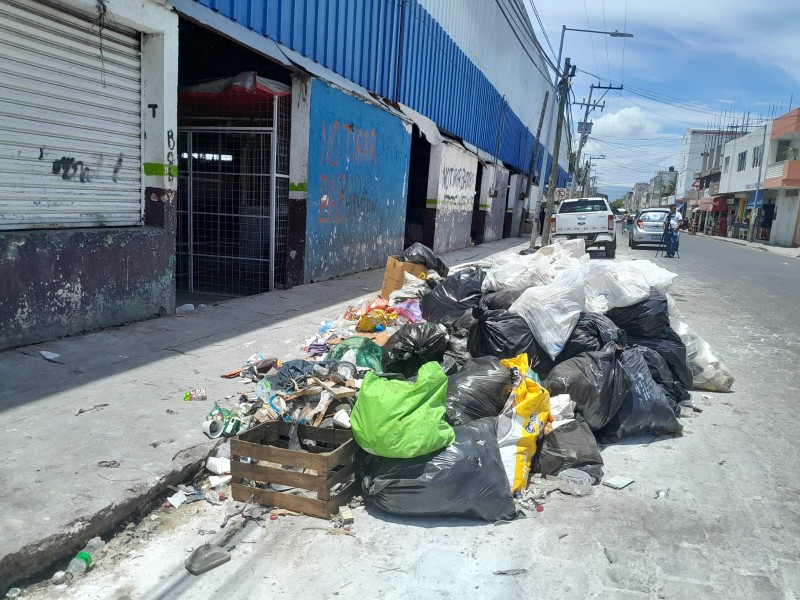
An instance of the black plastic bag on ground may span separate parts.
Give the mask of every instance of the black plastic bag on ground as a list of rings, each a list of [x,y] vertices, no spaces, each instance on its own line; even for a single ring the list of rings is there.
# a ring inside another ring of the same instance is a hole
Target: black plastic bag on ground
[[[467,337],[470,328],[476,320],[473,314],[473,309],[470,308],[465,310],[461,316],[447,326],[449,332],[453,334],[462,336],[463,337]]]
[[[448,345],[448,339],[444,332],[437,326],[431,323],[405,324],[387,340],[382,349],[381,363],[385,372],[394,373],[400,373],[408,377],[416,375],[422,365],[432,361],[440,361],[443,357]]]
[[[657,351],[645,346],[639,345],[638,348],[642,351],[642,355],[650,369],[650,373],[654,380],[662,389],[670,402],[672,408],[676,415],[679,415],[680,410],[679,403],[690,400],[691,397],[688,390],[675,378],[665,358],[660,355]]]
[[[557,362],[562,362],[583,352],[598,351],[604,348],[609,342],[613,342],[621,346],[625,345],[627,335],[608,318],[602,314],[590,312],[582,312],[580,317],[564,348],[557,358]]]
[[[437,517],[459,517],[493,521],[514,519],[517,512],[510,494],[510,486],[504,470],[496,437],[495,419],[487,418],[454,428],[455,440],[453,444],[433,454],[413,459],[389,459],[359,452],[358,477],[367,502],[389,513],[406,516]]]
[[[468,350],[466,337],[462,337],[458,335],[451,335],[448,344],[448,348],[442,359],[442,366],[445,374],[449,376],[454,374],[461,370],[473,357]]]
[[[614,417],[630,391],[631,381],[617,359],[619,352],[614,344],[609,344],[606,348],[600,351],[582,353],[553,367],[543,384],[552,396],[563,394],[570,394],[571,400],[576,402],[576,412],[582,415],[592,431],[599,431]]]
[[[483,299],[472,311],[474,320],[469,329],[468,346],[470,352],[474,357],[487,356],[493,356],[500,359],[513,358],[522,353],[528,353],[530,362],[534,363],[540,350],[531,331],[524,318],[517,314],[504,309],[489,310]]]
[[[485,294],[483,298],[488,308],[492,310],[507,309],[514,303],[525,290],[525,288],[519,289],[508,289]]]
[[[692,370],[688,364],[686,348],[680,338],[673,339],[628,337],[628,344],[631,346],[643,346],[651,349],[659,353],[666,361],[672,373],[685,390],[691,389],[693,378]]]
[[[558,427],[543,437],[541,449],[536,455],[536,463],[533,471],[548,475],[556,476],[563,470],[569,468],[579,469],[589,474],[598,482],[602,480],[604,462],[601,455],[594,435],[585,421],[581,416],[577,415],[575,419]]]
[[[452,425],[462,425],[481,418],[497,416],[504,406],[513,389],[514,379],[511,370],[494,357],[486,356],[469,361],[455,374],[448,378],[446,419]]]
[[[679,337],[670,326],[669,314],[666,296],[651,289],[650,296],[641,302],[626,307],[614,308],[608,311],[606,315],[616,326],[625,331],[629,339],[633,337],[644,338],[659,338],[680,341]]]
[[[264,379],[270,383],[272,389],[277,390],[287,389],[294,386],[294,383],[304,380],[306,376],[311,375],[316,366],[333,366],[337,361],[323,361],[315,362],[298,359],[285,362],[275,374]]]
[[[448,268],[433,252],[433,251],[422,243],[416,242],[407,248],[398,258],[401,262],[408,262],[416,264],[424,265],[429,269],[433,269],[443,278],[448,276],[449,272]]]
[[[481,298],[481,288],[485,273],[478,266],[462,270],[444,279],[429,293],[423,296],[420,303],[424,320],[434,323],[449,326],[464,314],[465,310],[473,308],[478,305]]]
[[[631,381],[631,390],[617,413],[597,435],[602,442],[615,442],[629,436],[653,433],[677,433],[683,429],[662,389],[653,379],[643,353],[645,349],[638,347],[632,347],[622,352],[619,361]]]

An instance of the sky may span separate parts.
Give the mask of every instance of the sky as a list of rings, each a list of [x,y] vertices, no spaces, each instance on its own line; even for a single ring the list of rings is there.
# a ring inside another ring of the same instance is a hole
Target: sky
[[[648,181],[657,170],[679,165],[681,139],[688,128],[702,128],[743,119],[748,112],[752,123],[771,116],[776,117],[800,105],[800,2],[796,0],[670,0],[525,0],[536,35],[554,63],[563,27],[632,33],[635,37],[628,39],[571,31],[565,33],[563,55],[579,68],[572,83],[573,101],[587,100],[591,85],[623,85],[623,91],[607,91],[604,111],[596,109],[588,119],[594,122],[592,134],[584,147],[582,163],[587,156],[606,156],[596,161],[597,188],[614,200],[625,194],[638,181]],[[573,107],[573,123],[583,120],[585,107]],[[551,52],[533,9],[534,4],[552,46]],[[594,90],[593,102],[604,91]]]

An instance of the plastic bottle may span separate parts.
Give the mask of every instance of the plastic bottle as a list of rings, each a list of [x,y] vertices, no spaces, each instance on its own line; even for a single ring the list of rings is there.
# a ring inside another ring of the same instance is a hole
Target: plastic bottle
[[[67,574],[72,576],[84,573],[92,564],[94,557],[97,553],[105,544],[100,537],[96,537],[89,540],[86,547],[73,558],[70,562],[67,569]]]

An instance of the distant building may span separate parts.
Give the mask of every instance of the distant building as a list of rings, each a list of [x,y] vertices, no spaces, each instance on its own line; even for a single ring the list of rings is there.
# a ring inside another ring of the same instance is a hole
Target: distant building
[[[657,171],[653,178],[649,181],[647,207],[657,207],[671,203],[670,196],[674,201],[674,197],[676,186],[676,182],[678,174],[672,166],[666,171]]]

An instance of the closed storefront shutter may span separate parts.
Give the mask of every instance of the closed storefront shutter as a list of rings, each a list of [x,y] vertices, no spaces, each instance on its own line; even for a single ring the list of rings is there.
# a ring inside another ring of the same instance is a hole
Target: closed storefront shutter
[[[139,33],[115,25],[112,15],[80,15],[38,0],[1,0],[0,5],[0,230],[19,229],[140,225],[142,218],[141,145],[141,58]]]

